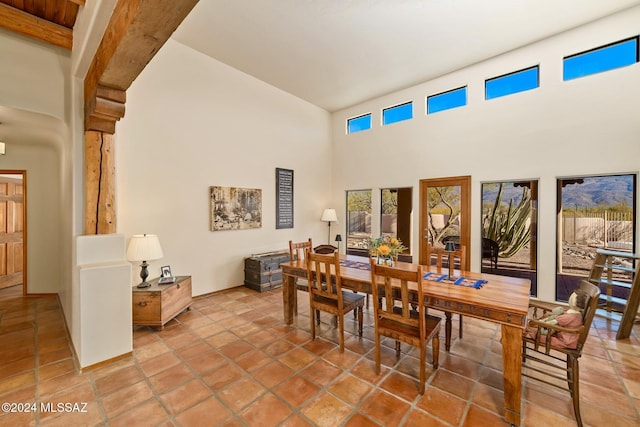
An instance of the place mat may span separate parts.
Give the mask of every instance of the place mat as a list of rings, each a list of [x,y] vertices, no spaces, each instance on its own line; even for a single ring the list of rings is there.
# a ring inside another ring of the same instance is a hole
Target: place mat
[[[428,272],[424,274],[423,278],[432,281],[451,284],[464,286],[468,287],[472,287],[476,289],[480,289],[488,281],[484,280],[470,279],[463,277],[459,277],[454,280],[450,280],[448,274],[440,274]]]
[[[371,264],[362,262],[349,260],[340,260],[340,265],[345,267],[358,269],[363,270],[370,270],[370,265]]]

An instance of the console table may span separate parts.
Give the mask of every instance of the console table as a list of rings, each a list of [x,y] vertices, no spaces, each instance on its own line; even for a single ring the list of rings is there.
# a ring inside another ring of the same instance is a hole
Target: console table
[[[177,276],[175,282],[167,285],[161,285],[157,284],[159,277],[150,281],[151,287],[143,288],[132,287],[132,317],[134,326],[154,326],[162,330],[165,324],[184,311],[187,310],[192,302],[192,291],[191,276]]]

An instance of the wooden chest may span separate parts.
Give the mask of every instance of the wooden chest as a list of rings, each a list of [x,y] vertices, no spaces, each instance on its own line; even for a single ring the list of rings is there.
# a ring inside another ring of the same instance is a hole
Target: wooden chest
[[[133,325],[155,326],[162,329],[166,323],[188,308],[192,301],[192,285],[190,276],[178,276],[174,283],[166,285],[158,285],[158,279],[150,280],[151,287],[143,288],[137,288],[135,285],[132,289],[133,295],[132,311],[133,319]]]
[[[260,292],[273,289],[281,286],[282,282],[282,271],[280,267],[280,263],[289,261],[289,254],[287,250],[280,252],[275,252],[266,254],[256,255],[245,259],[245,286]]]

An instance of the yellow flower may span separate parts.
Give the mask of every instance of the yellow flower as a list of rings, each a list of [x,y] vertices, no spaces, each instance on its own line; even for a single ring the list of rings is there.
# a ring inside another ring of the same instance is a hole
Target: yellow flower
[[[391,237],[389,241],[389,242],[392,247],[396,247],[400,246],[400,243],[397,238]]]
[[[378,250],[378,254],[382,256],[387,256],[391,253],[391,249],[388,245],[384,244],[382,245],[380,245],[377,250]]]

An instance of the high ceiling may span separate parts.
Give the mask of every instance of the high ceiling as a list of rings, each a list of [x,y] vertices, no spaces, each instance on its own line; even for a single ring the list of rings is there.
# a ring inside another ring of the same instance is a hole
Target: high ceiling
[[[334,111],[429,80],[514,49],[543,39],[633,6],[640,5],[639,0],[323,0],[201,0],[174,33],[174,39],[235,68],[330,111]],[[0,26],[60,46],[71,48],[71,29],[86,0],[0,0]]]
[[[178,28],[172,38],[224,63],[330,111],[335,111],[375,97],[417,84],[525,45],[535,42],[624,9],[640,4],[640,0],[357,0],[201,0]]]

